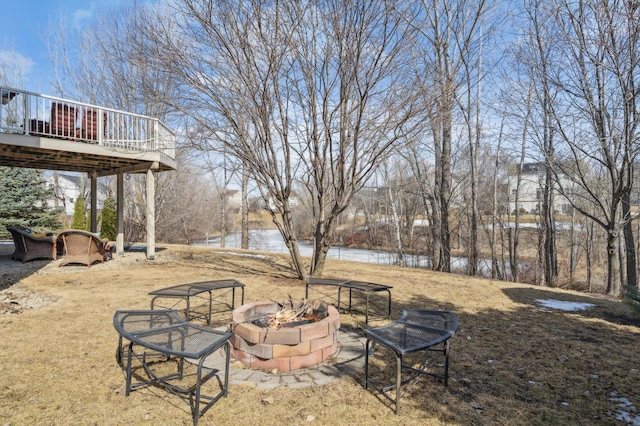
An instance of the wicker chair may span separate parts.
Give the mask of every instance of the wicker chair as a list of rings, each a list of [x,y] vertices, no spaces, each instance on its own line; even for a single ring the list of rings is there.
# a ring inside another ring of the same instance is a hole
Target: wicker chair
[[[12,255],[12,259],[24,262],[36,259],[56,259],[56,237],[53,233],[43,234],[38,234],[34,233],[28,229],[18,225],[7,226],[7,230],[11,233],[14,242],[15,250]]]
[[[81,230],[67,230],[60,233],[57,240],[62,244],[63,248],[64,258],[59,266],[75,263],[90,266],[96,262],[104,262],[105,253],[108,243],[108,239],[100,239],[96,234]]]

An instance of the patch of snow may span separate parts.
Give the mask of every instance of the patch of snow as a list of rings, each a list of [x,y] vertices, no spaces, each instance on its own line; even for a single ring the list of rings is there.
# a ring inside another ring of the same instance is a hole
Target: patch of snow
[[[536,299],[535,302],[545,307],[559,310],[568,311],[575,311],[586,310],[595,306],[594,304],[577,302],[562,301],[558,300],[550,299]]]
[[[609,398],[609,402],[613,403],[621,409],[616,412],[610,412],[618,421],[622,421],[630,425],[636,426],[640,426],[640,416],[636,415],[636,408],[631,401],[624,397],[613,397]],[[611,394],[615,396],[615,392]]]
[[[230,252],[224,251],[226,252],[219,252],[219,253],[236,256],[253,258],[260,259],[266,259],[266,256],[264,255],[255,254],[247,253]]]

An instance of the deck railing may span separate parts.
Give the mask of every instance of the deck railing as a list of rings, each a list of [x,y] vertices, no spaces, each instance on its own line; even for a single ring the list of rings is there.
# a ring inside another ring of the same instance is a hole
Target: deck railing
[[[62,139],[83,143],[95,144],[123,152],[137,152],[158,151],[175,160],[175,134],[158,119],[89,104],[39,94],[18,89],[0,86],[0,133],[19,134]]]

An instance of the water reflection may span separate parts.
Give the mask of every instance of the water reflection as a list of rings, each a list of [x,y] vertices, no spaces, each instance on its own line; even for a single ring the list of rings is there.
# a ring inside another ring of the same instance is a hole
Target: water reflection
[[[337,247],[331,247],[328,253],[328,258],[346,260],[369,263],[386,264],[394,264],[396,258],[393,254],[380,250],[370,250],[353,248]],[[251,231],[249,239],[249,249],[252,250],[283,253],[288,253],[288,250],[278,230],[263,230],[261,231]],[[230,248],[240,248],[241,244],[241,235],[238,231],[233,233],[228,234],[225,240],[225,247]],[[311,256],[313,249],[312,244],[301,241],[299,244],[301,255],[306,256]],[[213,247],[220,247],[220,237],[210,237],[208,242],[208,246]],[[195,242],[194,245],[203,246],[207,245],[205,241]]]
[[[327,259],[338,259],[359,262],[386,265],[398,265],[396,254],[380,250],[371,250],[336,246],[329,249]],[[283,253],[289,252],[278,230],[250,231],[249,242],[249,250]],[[430,257],[424,256],[405,255],[405,263],[406,267],[432,269],[432,261]],[[225,248],[241,248],[241,235],[238,231],[227,235],[225,241]],[[453,257],[451,263],[452,272],[464,273],[467,269],[467,258]],[[479,275],[491,277],[491,263],[487,260],[480,260],[478,265]],[[206,241],[200,241],[193,244],[199,246],[220,247],[220,237],[211,237]],[[299,242],[300,251],[302,256],[311,256],[313,251],[312,245],[305,242]]]

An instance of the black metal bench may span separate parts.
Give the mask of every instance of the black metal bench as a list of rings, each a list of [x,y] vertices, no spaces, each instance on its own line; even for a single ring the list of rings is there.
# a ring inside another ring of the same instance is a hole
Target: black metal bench
[[[235,292],[236,288],[240,288],[242,292],[241,299],[241,305],[244,304],[244,284],[234,279],[225,279],[221,280],[215,280],[176,285],[152,291],[147,294],[154,296],[151,301],[151,308],[153,311],[156,300],[162,298],[168,298],[179,299],[174,305],[167,308],[174,309],[181,299],[186,301],[185,317],[188,322],[198,316],[193,313],[197,311],[192,306],[192,299],[199,297],[204,293],[208,293],[208,314],[204,314],[208,325],[211,325],[212,309],[214,302],[221,305],[221,298],[227,293],[231,292],[231,304],[225,304],[229,309],[225,310],[233,310],[235,307]],[[219,290],[228,290],[217,296],[213,298],[213,292]]]
[[[305,293],[305,297],[309,298],[309,290],[310,286],[323,286],[338,287],[337,298],[330,294],[316,289],[317,292],[331,299],[337,300],[337,309],[341,310],[341,298],[343,289],[349,289],[349,298],[347,311],[352,311],[357,305],[353,303],[353,291],[362,292],[365,296],[365,323],[368,324],[370,304],[375,305],[370,300],[371,294],[379,292],[387,292],[386,318],[390,316],[391,310],[391,294],[390,290],[392,286],[385,285],[368,282],[352,280],[347,280],[328,278],[309,278],[306,283]]]
[[[126,397],[133,390],[150,384],[157,383],[178,394],[187,396],[194,401],[191,405],[194,426],[200,417],[222,396],[227,396],[229,371],[230,347],[229,339],[233,334],[192,324],[182,319],[176,310],[125,310],[114,313],[114,327],[119,332],[118,362],[126,370]],[[205,374],[203,370],[203,364],[207,357],[222,347],[225,352],[225,368],[223,372],[212,370]],[[195,385],[188,388],[178,386],[170,381],[185,379],[184,364],[185,359],[197,361],[197,371],[195,375]],[[150,364],[156,361],[169,361],[172,357],[177,359],[177,372],[159,377],[152,369]],[[201,394],[201,385],[212,376],[217,376],[220,384],[220,391],[212,396]],[[132,361],[135,359],[139,361],[149,378],[132,384]],[[123,347],[123,339],[129,340],[129,344]],[[202,399],[206,405],[200,409]],[[142,351],[137,351],[136,345],[141,347]],[[224,374],[224,379],[220,379],[220,373]]]
[[[447,311],[441,311],[417,309],[403,309],[402,316],[396,321],[387,325],[365,329],[364,332],[366,337],[365,354],[364,388],[371,387],[378,391],[395,405],[396,415],[399,411],[399,403],[401,396],[401,387],[423,374],[433,376],[444,381],[444,385],[448,386],[449,340],[454,334],[458,327],[458,319],[454,313]],[[391,350],[394,354],[396,359],[396,383],[388,386],[377,386],[369,378],[369,356],[373,351],[376,343]],[[425,359],[421,366],[417,368],[403,364],[403,355],[419,351],[424,351]],[[444,357],[444,371],[440,373],[432,371],[436,365],[437,356],[430,359],[431,352]],[[402,369],[411,371],[411,376],[402,380]],[[386,393],[395,388],[396,394],[395,399]]]

